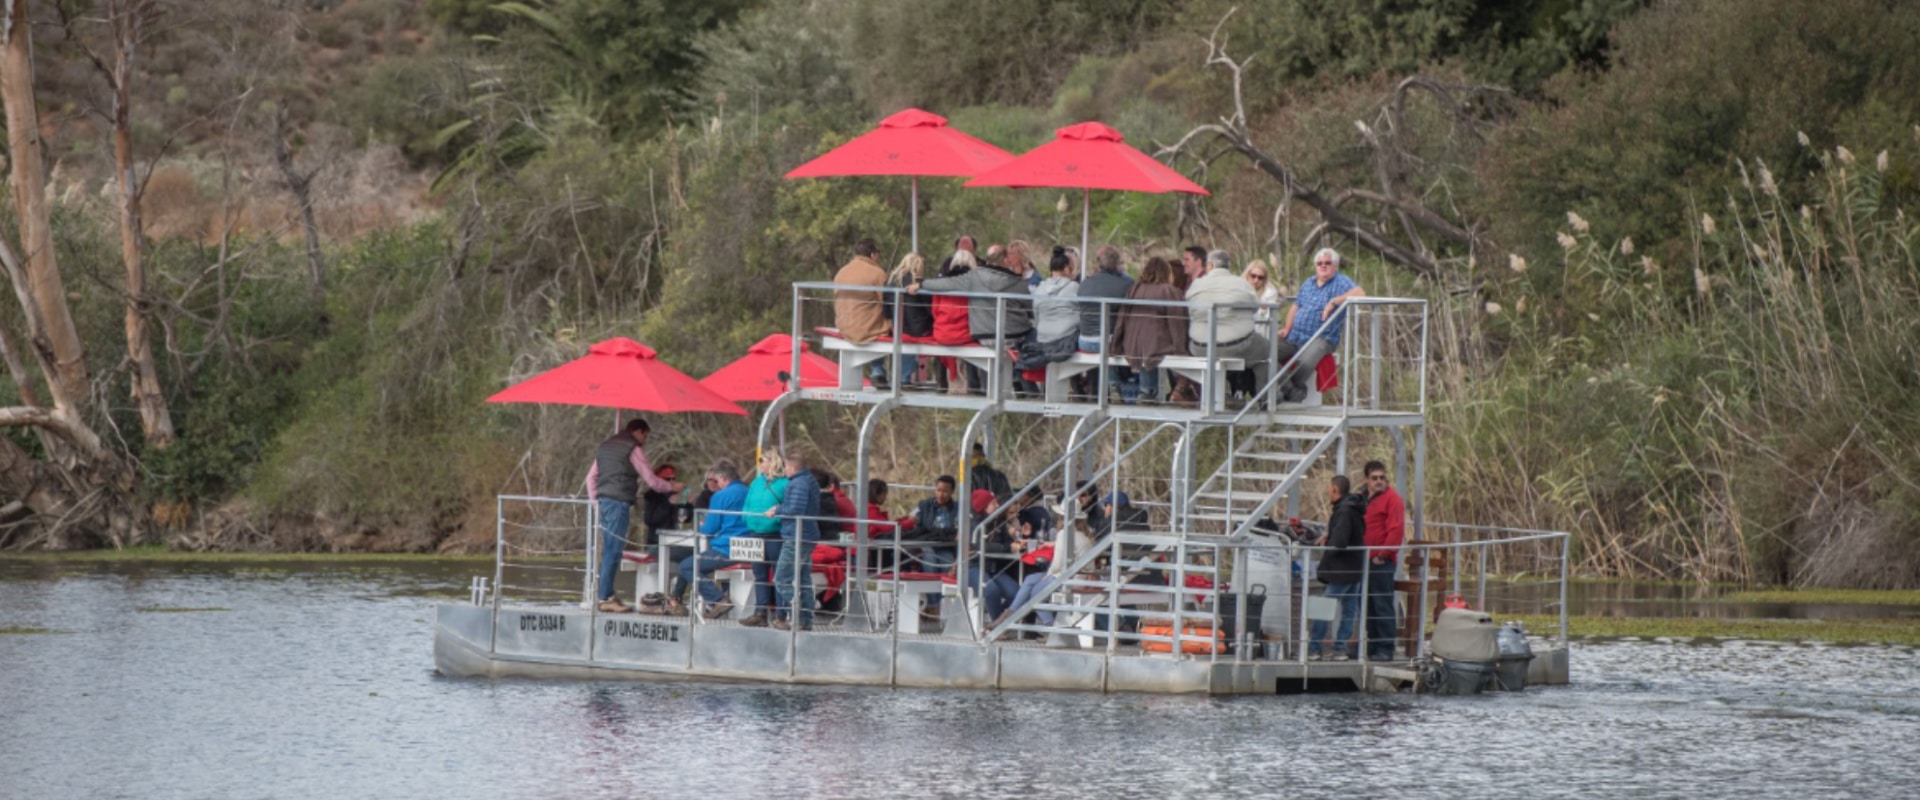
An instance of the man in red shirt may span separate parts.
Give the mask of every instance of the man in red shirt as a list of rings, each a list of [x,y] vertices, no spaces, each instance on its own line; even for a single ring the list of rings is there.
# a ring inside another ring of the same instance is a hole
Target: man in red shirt
[[[1404,501],[1388,482],[1388,472],[1381,461],[1368,461],[1364,468],[1366,483],[1365,542],[1368,549],[1366,642],[1366,659],[1372,661],[1393,661],[1398,626],[1395,604],[1394,581],[1397,568],[1398,548],[1404,543],[1406,510]]]

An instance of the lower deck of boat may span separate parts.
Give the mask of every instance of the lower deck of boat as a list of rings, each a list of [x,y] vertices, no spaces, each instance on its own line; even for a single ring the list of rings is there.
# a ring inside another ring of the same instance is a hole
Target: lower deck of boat
[[[948,636],[845,630],[826,625],[799,632],[642,614],[606,614],[573,607],[501,607],[442,605],[436,615],[435,658],[440,673],[457,676],[614,679],[686,679],[901,687],[1213,694],[1217,695],[1352,691],[1399,691],[1414,683],[1414,668],[1405,662],[1271,660],[1223,655],[1177,655],[1144,652],[1137,648],[1054,646],[1038,641],[979,642]],[[1533,684],[1567,683],[1567,648],[1558,643],[1537,646],[1529,677]]]

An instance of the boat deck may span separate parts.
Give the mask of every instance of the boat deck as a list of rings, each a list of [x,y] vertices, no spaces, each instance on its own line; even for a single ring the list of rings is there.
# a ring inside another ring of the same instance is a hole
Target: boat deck
[[[981,643],[949,636],[844,630],[826,624],[805,633],[746,627],[730,622],[698,623],[687,618],[637,614],[601,614],[575,607],[502,607],[497,616],[486,606],[450,605],[439,607],[435,652],[442,674],[554,678],[734,680],[783,683],[979,689],[1223,694],[1263,694],[1333,691],[1395,691],[1414,681],[1411,664],[1338,661],[1259,660],[1220,656],[1147,653],[1133,647],[1092,650],[1028,641]],[[1566,683],[1564,645],[1540,646],[1531,679],[1540,684]]]

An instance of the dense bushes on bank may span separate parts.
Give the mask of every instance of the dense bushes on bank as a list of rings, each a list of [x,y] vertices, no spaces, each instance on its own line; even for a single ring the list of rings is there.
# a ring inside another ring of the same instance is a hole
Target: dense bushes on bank
[[[1913,203],[1920,188],[1920,148],[1910,99],[1920,81],[1920,10],[1866,0],[1838,4],[1538,0],[1512,4],[1289,0],[984,5],[873,0],[731,4],[664,22],[647,15],[679,6],[550,0],[505,13],[490,3],[432,0],[433,38],[367,69],[371,80],[322,102],[357,136],[400,144],[418,167],[440,174],[437,219],[329,245],[336,269],[324,319],[300,305],[299,254],[270,240],[255,244],[258,263],[233,290],[231,335],[201,342],[186,324],[168,371],[182,443],[141,457],[154,502],[220,512],[174,535],[199,546],[337,546],[348,530],[359,547],[436,548],[482,528],[496,490],[569,491],[604,414],[483,405],[485,395],[613,335],[639,336],[697,375],[788,323],[789,280],[826,280],[857,236],[877,236],[890,266],[908,247],[906,180],[781,180],[782,173],[906,104],[920,104],[1013,151],[1032,148],[1062,124],[1100,117],[1148,151],[1232,110],[1230,84],[1199,43],[1220,22],[1235,56],[1255,56],[1244,76],[1251,127],[1261,144],[1317,186],[1368,185],[1376,168],[1353,123],[1377,124],[1401,77],[1418,72],[1455,86],[1500,85],[1459,115],[1416,97],[1405,120],[1411,185],[1425,201],[1498,245],[1479,258],[1449,253],[1437,278],[1419,281],[1360,252],[1357,271],[1376,287],[1430,297],[1451,338],[1437,345],[1431,512],[1437,517],[1575,529],[1586,568],[1622,575],[1870,586],[1919,584],[1917,436]],[[1300,239],[1316,220],[1231,156],[1206,167],[1211,202],[1187,207],[1144,195],[1096,197],[1094,236],[1142,252],[1195,241],[1273,260],[1289,283],[1305,275]],[[1078,198],[1045,191],[961,190],[956,180],[921,184],[921,250],[937,256],[961,230],[993,239],[1078,240]],[[743,451],[751,437],[739,423],[680,420],[660,444],[682,460]],[[940,468],[941,431],[892,430],[882,462],[917,471]],[[157,242],[158,269],[182,280],[214,258],[205,244]],[[83,288],[89,338],[115,336],[114,300]],[[597,51],[667,34],[673,59],[598,58]],[[829,442],[847,419],[828,410],[796,420],[796,436]],[[78,220],[65,227],[76,252],[112,246]],[[1048,433],[1028,425],[1006,436],[1039,443]],[[219,306],[207,288],[190,306],[199,315]],[[368,545],[376,530],[427,532]]]

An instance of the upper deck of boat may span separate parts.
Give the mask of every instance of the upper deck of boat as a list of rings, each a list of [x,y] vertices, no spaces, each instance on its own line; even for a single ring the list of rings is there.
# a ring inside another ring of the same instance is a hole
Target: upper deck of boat
[[[884,336],[870,341],[850,342],[833,326],[832,297],[855,290],[888,298],[893,330],[900,330],[900,289],[803,282],[794,284],[791,337],[835,362],[833,385],[811,380],[804,388],[794,380],[766,417],[794,402],[819,402],[868,407],[873,412],[910,408],[1049,417],[1110,419],[1209,426],[1260,426],[1341,422],[1346,428],[1419,426],[1424,422],[1427,402],[1426,372],[1428,307],[1423,299],[1364,297],[1347,303],[1313,333],[1338,340],[1322,364],[1298,365],[1283,357],[1281,343],[1267,339],[1265,364],[1228,356],[1195,338],[1191,353],[1164,355],[1157,365],[1171,387],[1174,375],[1197,390],[1187,404],[1121,402],[1114,368],[1127,367],[1127,359],[1113,349],[1113,336],[1103,328],[1096,351],[1077,350],[1032,373],[1034,380],[1019,388],[1009,352],[977,344],[943,345],[909,337],[907,341]],[[1192,316],[1212,340],[1231,311],[1269,320],[1283,320],[1292,298],[1282,297],[1279,302],[1215,305],[1094,298],[1050,301],[1104,309],[1103,319],[1127,308],[1139,314],[1174,313]],[[972,392],[955,394],[893,380],[881,385],[866,379],[874,364],[912,364],[922,356],[966,363],[986,380]],[[1295,369],[1318,370],[1303,401],[1283,402],[1278,384]],[[972,302],[992,302],[996,315],[1004,317],[1011,305],[1050,302],[1025,295],[956,293]],[[1253,392],[1230,393],[1228,374],[1245,369],[1254,369],[1267,380]],[[1272,335],[1275,325],[1266,321],[1255,329]],[[803,374],[798,352],[790,376]]]

